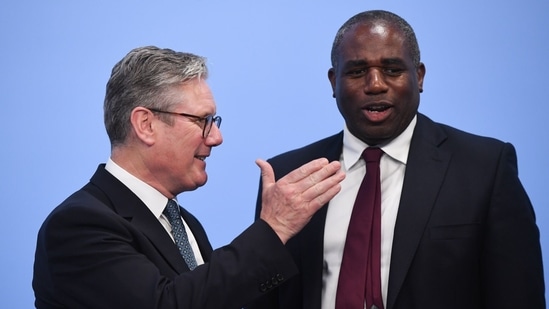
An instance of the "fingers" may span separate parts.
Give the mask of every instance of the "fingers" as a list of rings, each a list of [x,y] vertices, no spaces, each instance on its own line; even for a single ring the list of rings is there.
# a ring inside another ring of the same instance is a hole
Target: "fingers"
[[[317,209],[330,201],[341,189],[340,183],[345,177],[344,171],[338,171],[336,174],[320,182],[313,186],[303,193],[303,200],[310,200],[310,207]]]
[[[274,172],[270,164],[264,160],[258,159],[255,161],[261,171],[261,176],[263,185],[263,189],[264,187],[275,183],[274,175]]]
[[[336,194],[329,190],[336,186],[338,192],[340,187],[339,184],[345,177],[344,172],[339,168],[341,167],[340,162],[334,161],[312,174],[307,178],[302,181],[303,192],[302,195],[304,200],[311,201],[315,199],[321,200],[325,203],[331,199]]]
[[[327,198],[327,196],[321,196],[329,188],[337,184],[343,180],[344,176],[343,172],[337,174],[337,177],[332,177],[340,170],[341,166],[338,161],[328,162],[324,157],[310,162],[293,171],[278,181],[281,182],[279,183],[293,186],[294,190],[300,194],[304,200],[311,201],[318,197],[325,198],[326,203],[331,198]]]
[[[334,197],[341,189],[340,182],[345,178],[345,174],[341,169],[341,165],[338,161],[330,162],[325,158],[321,158],[303,165],[275,182],[274,177],[274,172],[270,164],[262,160],[256,160],[256,164],[261,168],[263,185],[262,190],[262,209],[259,217],[269,224],[284,243],[302,229],[316,211]]]
[[[281,179],[282,180],[290,184],[298,182],[302,180],[307,177],[312,177],[313,173],[318,171],[330,163],[328,161],[326,158],[319,158],[303,165],[295,170],[291,172]],[[312,181],[314,182],[315,180],[313,177]]]
[[[291,172],[278,181],[289,184],[299,183],[304,186],[303,191],[313,185],[335,173],[340,167],[339,162],[331,162],[330,164],[326,158],[320,158],[305,164]],[[261,170],[261,176],[264,184],[271,184],[275,183],[274,172],[270,164],[266,160],[258,159],[255,161]]]

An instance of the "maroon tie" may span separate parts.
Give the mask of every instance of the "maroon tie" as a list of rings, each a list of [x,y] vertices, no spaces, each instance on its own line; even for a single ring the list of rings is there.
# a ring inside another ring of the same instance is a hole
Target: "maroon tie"
[[[362,155],[366,163],[366,173],[357,195],[353,209],[347,233],[336,296],[336,309],[363,309],[365,301],[368,308],[376,308],[383,309],[381,289],[380,255],[381,239],[381,205],[380,172],[379,164],[383,151],[378,148],[366,148]]]

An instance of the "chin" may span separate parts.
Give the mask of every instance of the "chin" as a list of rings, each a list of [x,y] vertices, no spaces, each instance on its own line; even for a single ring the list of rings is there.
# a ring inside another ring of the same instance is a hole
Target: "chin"
[[[188,183],[185,185],[183,187],[181,191],[181,192],[192,191],[193,191],[206,184],[207,180],[207,176],[204,176],[203,179],[199,180],[197,179],[192,183]]]
[[[203,180],[199,181],[196,182],[196,186],[195,189],[205,185],[207,181],[208,178],[207,175],[204,175]]]
[[[194,185],[194,186],[185,187],[183,191],[182,189],[182,192],[186,192],[193,191],[197,189],[205,184],[205,182],[203,183]]]

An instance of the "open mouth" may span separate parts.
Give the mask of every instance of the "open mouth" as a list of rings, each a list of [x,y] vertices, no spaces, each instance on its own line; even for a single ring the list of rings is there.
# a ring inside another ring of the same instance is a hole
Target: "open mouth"
[[[381,123],[389,119],[392,113],[393,105],[386,103],[375,103],[363,107],[362,109],[366,118],[373,123]]]
[[[373,105],[365,107],[364,109],[369,112],[380,113],[378,112],[383,112],[391,108],[391,106],[389,105],[383,104],[381,105]]]
[[[196,156],[194,157],[202,161],[205,161],[206,157],[207,156]]]

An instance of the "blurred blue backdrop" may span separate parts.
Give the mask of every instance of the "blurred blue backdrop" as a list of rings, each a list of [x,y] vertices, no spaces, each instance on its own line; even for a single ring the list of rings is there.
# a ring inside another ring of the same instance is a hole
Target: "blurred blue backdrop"
[[[367,9],[386,9],[401,15],[415,28],[427,70],[420,110],[431,118],[477,134],[491,136],[513,143],[517,147],[520,176],[537,212],[547,268],[549,240],[549,164],[547,158],[549,151],[548,88],[549,56],[549,0],[379,1],[350,0],[206,1],[51,1],[5,0],[0,3],[0,99],[4,124],[0,136],[3,143],[1,157],[4,167],[0,176],[0,193],[3,213],[0,219],[0,274],[0,308],[31,308],[34,300],[31,284],[36,233],[45,216],[66,197],[86,183],[98,164],[107,160],[110,150],[102,121],[102,104],[105,85],[113,65],[135,46],[154,45],[207,56],[211,73],[210,82],[223,120],[224,144],[214,150],[207,162],[209,181],[204,188],[179,195],[180,202],[202,221],[215,247],[226,244],[252,222],[259,175],[254,159],[268,157],[313,141],[342,129],[343,123],[332,97],[327,77],[331,44],[338,27],[354,14]]]

